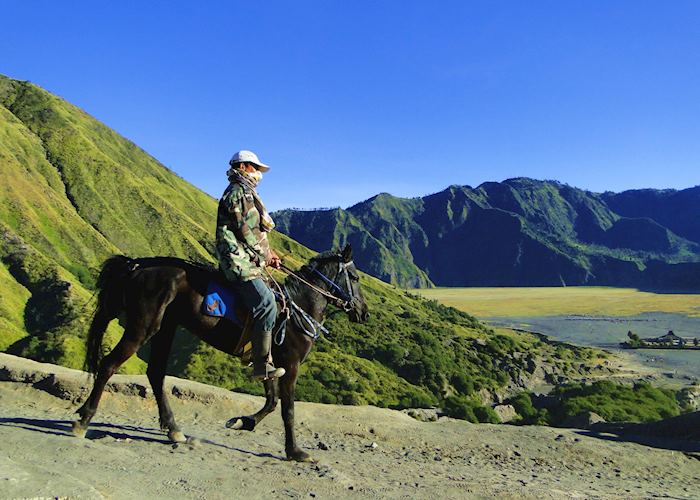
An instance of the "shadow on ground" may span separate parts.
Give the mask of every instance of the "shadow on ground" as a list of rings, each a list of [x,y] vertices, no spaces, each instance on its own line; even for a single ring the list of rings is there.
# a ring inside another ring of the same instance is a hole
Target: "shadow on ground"
[[[91,423],[85,439],[96,440],[110,437],[116,440],[127,440],[168,445],[174,445],[171,441],[165,437],[163,431],[157,429],[126,425],[118,425],[107,423]],[[19,417],[12,418],[0,418],[0,426],[7,426],[47,434],[74,438],[72,431],[73,421],[63,420],[57,420],[35,419]],[[219,447],[232,451],[261,458],[271,458],[286,462],[286,458],[268,453],[260,453],[231,446],[206,439],[199,439],[188,436],[188,442],[183,445],[192,447],[202,444]]]
[[[588,430],[579,432],[580,434],[601,439],[623,442],[633,442],[651,447],[683,452],[700,460],[700,412],[693,412],[657,422],[647,423],[595,423]]]

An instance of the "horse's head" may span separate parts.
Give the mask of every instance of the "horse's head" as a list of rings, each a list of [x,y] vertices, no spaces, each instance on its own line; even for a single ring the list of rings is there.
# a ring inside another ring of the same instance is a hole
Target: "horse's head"
[[[365,322],[369,317],[369,312],[361,290],[359,274],[352,259],[352,248],[348,243],[343,250],[336,252],[331,252],[319,255],[311,260],[310,267],[324,282],[329,292],[338,299],[334,305],[342,308],[353,322]]]

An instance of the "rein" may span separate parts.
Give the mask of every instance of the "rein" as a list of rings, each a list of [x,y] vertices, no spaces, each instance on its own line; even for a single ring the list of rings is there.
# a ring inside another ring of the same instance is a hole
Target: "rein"
[[[278,345],[282,345],[286,336],[286,323],[291,318],[295,319],[303,333],[309,337],[315,342],[323,332],[328,334],[328,330],[293,301],[286,285],[280,286],[269,271],[267,273],[270,281],[274,284],[276,289],[273,293],[282,301],[282,313],[284,317],[277,328],[273,333],[273,340]],[[316,291],[323,294],[328,294],[325,291],[308,282],[295,274],[292,270],[283,265],[285,271],[303,282]],[[297,316],[298,314],[303,319],[303,323]]]
[[[352,289],[349,283],[349,279],[346,275],[346,279],[348,282],[348,290],[350,290],[350,294],[344,291],[338,284],[331,280],[315,268],[312,269],[316,274],[320,276],[323,281],[327,283],[332,287],[340,291],[344,297],[339,297],[317,286],[300,276],[293,270],[282,263],[281,270],[282,270],[292,277],[303,283],[313,290],[332,301],[332,302],[346,310],[349,306],[353,299],[352,295]],[[341,269],[338,274],[343,271]]]
[[[278,346],[284,342],[287,322],[290,318],[299,315],[295,319],[303,332],[315,342],[322,333],[328,333],[327,329],[297,305],[291,298],[286,285],[282,288],[268,271],[268,276],[275,285],[283,304],[283,311],[286,315],[274,333],[274,341]],[[339,268],[335,280],[339,278],[341,273],[345,270],[345,279],[348,291],[342,289],[338,284],[312,266],[311,270],[333,289],[338,291],[341,297],[336,296],[305,279],[288,266],[281,264],[280,269],[308,287],[326,298],[331,302],[346,311],[350,310],[354,297],[347,267],[352,262],[346,263],[339,262]]]

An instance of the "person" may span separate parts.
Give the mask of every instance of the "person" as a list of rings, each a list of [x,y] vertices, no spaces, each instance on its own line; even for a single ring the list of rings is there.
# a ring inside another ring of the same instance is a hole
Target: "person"
[[[218,204],[216,236],[216,251],[220,269],[232,285],[237,297],[252,314],[252,332],[253,377],[257,379],[278,378],[285,374],[284,368],[274,366],[271,354],[272,330],[276,321],[277,309],[274,295],[262,278],[266,266],[277,268],[281,266],[281,259],[270,247],[267,235],[275,226],[257,193],[256,187],[269,169],[252,151],[242,150],[235,153],[229,162],[230,168],[227,172],[229,183]]]

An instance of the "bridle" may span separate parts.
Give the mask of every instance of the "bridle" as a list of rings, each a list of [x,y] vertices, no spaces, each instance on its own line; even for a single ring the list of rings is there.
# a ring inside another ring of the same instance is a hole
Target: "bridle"
[[[290,268],[283,264],[279,268],[289,275],[323,296],[331,303],[347,312],[352,310],[357,301],[352,286],[348,268],[353,262],[343,262],[342,257],[338,255],[339,268],[334,280],[332,280],[316,268],[317,263],[313,261],[313,265],[305,266],[316,275],[334,291],[336,295],[314,284],[302,277]],[[270,279],[277,286],[283,305],[283,311],[286,316],[281,322],[274,334],[274,341],[278,346],[284,342],[287,322],[293,315],[302,332],[315,342],[321,334],[329,332],[322,324],[307,313],[292,300],[286,285],[280,287],[269,272]],[[343,274],[347,289],[343,289],[337,282]]]
[[[353,265],[353,261],[344,262],[339,254],[338,257],[338,269],[335,278],[331,279],[323,273],[317,269],[315,261],[307,268],[316,275],[329,287],[330,291],[325,290],[315,285],[297,274],[291,269],[282,264],[282,269],[299,281],[325,297],[336,306],[347,312],[352,310],[357,300],[352,287],[349,271],[348,270],[349,266]],[[338,284],[339,280],[344,278],[345,289]]]
[[[338,270],[334,280],[330,279],[316,268],[315,263],[310,269],[317,275],[333,290],[339,295],[334,297],[337,306],[347,312],[353,309],[356,299],[354,294],[348,269],[353,264],[352,260],[345,263],[339,255],[338,262]],[[346,288],[345,290],[337,283],[342,274],[344,277]]]

